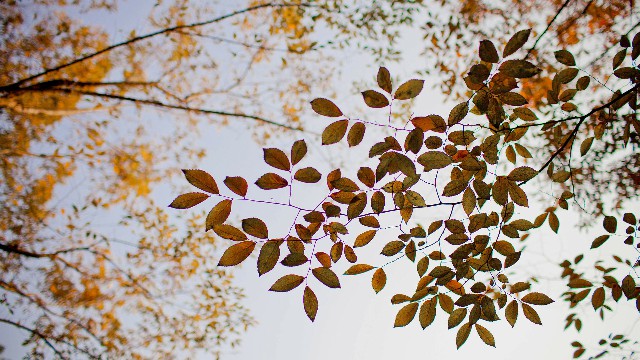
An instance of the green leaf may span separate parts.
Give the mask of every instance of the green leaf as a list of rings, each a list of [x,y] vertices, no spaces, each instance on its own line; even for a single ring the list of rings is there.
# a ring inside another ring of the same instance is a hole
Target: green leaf
[[[429,171],[435,169],[440,169],[450,165],[453,161],[450,156],[440,151],[429,151],[422,154],[417,158],[417,162],[424,167],[424,171]]]
[[[180,195],[173,200],[169,207],[177,209],[185,209],[190,208],[206,200],[210,196],[204,193],[194,192],[184,194]]]
[[[411,79],[399,86],[394,95],[394,99],[399,100],[405,100],[413,98],[417,96],[421,91],[423,87],[424,80]]]
[[[311,105],[313,110],[320,115],[331,117],[338,117],[343,115],[342,111],[331,101],[327,99],[322,98],[318,98],[311,101]]]
[[[255,247],[255,243],[252,241],[244,241],[233,245],[226,250],[219,261],[218,266],[234,266],[239,264],[247,258],[251,254]]]

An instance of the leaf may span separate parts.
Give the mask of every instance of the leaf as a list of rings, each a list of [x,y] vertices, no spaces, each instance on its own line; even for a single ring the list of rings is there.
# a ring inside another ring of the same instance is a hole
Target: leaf
[[[524,166],[516,168],[515,169],[511,171],[507,177],[508,180],[515,181],[527,181],[531,179],[537,175],[538,171],[530,167]]]
[[[274,173],[268,173],[261,176],[255,183],[259,187],[264,190],[270,190],[283,188],[288,185],[288,181],[279,175]]]
[[[580,152],[581,156],[584,156],[589,150],[590,149],[594,139],[594,137],[590,137],[588,138],[587,138],[581,143],[580,148]]]
[[[385,272],[382,268],[378,268],[373,274],[371,282],[373,290],[377,293],[378,293],[383,289],[386,284],[387,277]]]
[[[344,136],[348,127],[348,120],[339,120],[327,126],[324,130],[322,134],[322,145],[328,145],[336,143],[340,141]]]
[[[273,269],[277,263],[279,259],[280,253],[279,243],[276,241],[267,241],[262,247],[259,254],[257,262],[257,268],[259,276],[263,275]]]
[[[636,284],[634,278],[630,275],[626,275],[621,282],[621,287],[625,296],[629,299],[633,298],[636,290]]]
[[[471,328],[471,324],[469,323],[464,323],[460,328],[457,333],[456,338],[456,345],[458,349],[466,342],[470,333]]]
[[[449,114],[448,121],[448,126],[452,126],[459,123],[465,118],[469,111],[468,102],[462,102],[454,107]]]
[[[574,57],[569,51],[565,50],[559,50],[553,53],[557,61],[565,65],[570,66],[575,66],[576,64]]]
[[[403,327],[409,324],[413,320],[418,309],[419,304],[417,302],[413,302],[406,305],[400,309],[396,316],[394,323],[394,327]]]
[[[388,93],[391,94],[392,90],[392,86],[391,77],[389,71],[384,67],[380,67],[377,74],[377,82],[379,87]]]
[[[291,290],[295,288],[304,282],[305,278],[299,275],[290,274],[282,277],[277,280],[271,287],[268,291],[281,292],[286,292]]]
[[[421,259],[418,262],[416,266],[417,271],[419,276],[424,276],[424,275],[428,269],[429,263],[429,258],[426,256]]]
[[[233,226],[225,224],[220,224],[213,227],[214,232],[219,236],[223,238],[235,241],[244,241],[248,240],[246,236],[242,231],[238,229]]]
[[[364,273],[376,268],[372,266],[367,264],[355,264],[357,265],[353,265],[343,274],[346,275],[355,275]]]
[[[591,249],[597,248],[603,244],[604,244],[605,241],[609,239],[610,235],[601,235],[594,240],[591,245]]]
[[[234,193],[240,196],[245,197],[247,193],[248,187],[247,181],[241,177],[226,177],[224,181],[223,181],[226,186]]]
[[[497,63],[500,59],[496,49],[493,43],[489,40],[481,40],[479,47],[479,55],[481,60],[486,62],[493,63]]]
[[[459,282],[455,280],[451,280],[445,284],[445,287],[449,290],[456,294],[461,296],[465,294],[465,290],[462,284]]]
[[[331,117],[338,117],[343,115],[342,111],[331,101],[327,99],[323,98],[317,98],[311,101],[311,105],[313,110],[320,115]]]
[[[452,311],[448,319],[448,329],[451,329],[459,325],[465,318],[467,314],[467,309],[465,308],[459,308]]]
[[[525,317],[533,323],[535,324],[542,325],[541,321],[538,314],[537,313],[531,306],[525,303],[521,303],[521,304]]]
[[[529,78],[534,76],[540,73],[542,69],[540,69],[531,63],[525,60],[508,60],[503,62],[499,69],[503,73],[511,77],[518,78]]]
[[[306,286],[304,290],[303,297],[303,305],[305,312],[309,318],[312,322],[314,321],[317,313],[318,307],[318,301],[316,296],[314,292],[307,286]]]
[[[212,208],[208,214],[206,220],[206,231],[211,229],[217,225],[222,224],[226,221],[230,214],[232,205],[232,200],[225,199]]]
[[[177,209],[185,209],[190,208],[206,200],[210,196],[204,193],[196,192],[189,192],[191,193],[182,194],[176,197],[169,206],[169,207]]]
[[[322,283],[330,288],[340,288],[339,280],[336,274],[330,269],[322,267],[312,269],[312,274]]]
[[[349,220],[353,219],[361,215],[365,208],[367,204],[367,198],[365,193],[360,193],[354,197],[351,201],[348,206],[347,212],[347,216]]]
[[[442,117],[438,115],[430,115],[425,117],[416,117],[410,120],[415,127],[425,131],[423,132],[429,131],[433,131],[441,133],[445,133],[447,125]]]
[[[457,195],[461,193],[467,188],[468,184],[468,182],[463,180],[452,180],[444,187],[442,195],[444,196],[451,197]]]
[[[407,190],[405,193],[405,198],[413,205],[417,207],[422,207],[426,206],[426,202],[420,194],[416,192],[411,190]]]
[[[402,250],[405,246],[404,242],[398,240],[394,240],[387,243],[383,248],[381,252],[381,254],[387,256],[391,256],[395,255]]]
[[[495,347],[495,341],[494,337],[490,331],[484,327],[476,323],[475,326],[476,331],[485,344]]]
[[[506,57],[514,53],[522,47],[526,43],[531,32],[531,29],[525,29],[518,32],[511,37],[507,43],[503,51],[503,57]]]
[[[423,166],[425,171],[429,171],[435,169],[440,169],[450,165],[453,161],[450,156],[442,152],[438,151],[428,151],[418,157],[417,160],[418,163]]]
[[[263,150],[264,160],[267,164],[275,168],[286,171],[289,171],[291,166],[290,165],[289,160],[286,154],[282,150],[275,148],[264,148]]]
[[[362,93],[365,102],[369,107],[374,108],[382,108],[388,106],[389,102],[386,96],[376,91],[372,90],[367,90]]]
[[[358,170],[357,175],[358,179],[365,185],[370,188],[372,188],[375,184],[375,176],[374,171],[367,167],[362,167]]]
[[[377,230],[367,230],[356,237],[356,239],[354,243],[354,248],[361,247],[366,245],[373,239],[377,232]]]
[[[399,86],[394,95],[394,99],[399,100],[405,100],[410,99],[415,97],[422,91],[424,80],[412,79],[404,83]]]
[[[420,308],[419,319],[421,327],[424,329],[433,323],[436,315],[436,297],[430,299],[423,302]]]
[[[594,310],[596,310],[601,307],[604,303],[605,299],[605,291],[603,287],[598,287],[594,292],[591,299]]]
[[[365,124],[361,122],[356,122],[351,128],[348,133],[347,136],[347,141],[349,146],[351,147],[356,146],[362,142],[366,129]]]
[[[515,300],[513,300],[506,306],[505,311],[505,317],[509,324],[513,327],[514,327],[517,320],[518,314],[518,302]]]
[[[303,159],[307,152],[307,147],[306,142],[302,139],[294,142],[292,146],[291,153],[291,161],[292,165],[295,165]]]
[[[538,119],[537,115],[530,109],[525,107],[521,107],[519,108],[515,108],[513,111],[519,118],[525,121],[534,121]]]
[[[212,194],[219,194],[219,190],[215,181],[213,177],[205,171],[197,169],[184,169],[182,170],[188,182],[199,189]]]
[[[372,210],[376,213],[380,213],[384,210],[385,202],[385,198],[384,194],[380,191],[376,191],[371,197],[371,206]]]
[[[322,179],[322,175],[319,171],[312,167],[308,167],[297,170],[294,175],[294,179],[306,183],[316,183]]]
[[[330,183],[336,188],[336,189],[347,192],[351,192],[358,191],[359,189],[358,185],[352,180],[348,178],[344,177],[335,180]]]
[[[522,297],[522,301],[530,304],[539,305],[547,305],[553,303],[554,301],[546,295],[542,293],[536,292],[532,292]]]
[[[610,233],[615,233],[617,228],[617,220],[615,217],[611,216],[605,216],[603,220],[603,226],[606,231]]]
[[[258,238],[264,239],[268,239],[268,230],[266,225],[261,219],[257,218],[248,218],[242,220],[242,227],[244,231],[248,234]]]
[[[219,261],[218,266],[234,266],[239,264],[247,258],[251,254],[255,247],[255,242],[251,241],[244,241],[233,245],[226,250]]]
[[[463,208],[466,214],[469,215],[472,213],[475,208],[476,204],[476,197],[472,189],[470,187],[464,190],[462,202]]]

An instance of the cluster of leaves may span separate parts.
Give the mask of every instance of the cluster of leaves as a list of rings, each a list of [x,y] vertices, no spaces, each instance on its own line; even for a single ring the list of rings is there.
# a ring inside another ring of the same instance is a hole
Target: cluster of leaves
[[[567,209],[574,194],[561,186],[571,178],[571,171],[554,167],[554,160],[574,137],[576,130],[564,135],[554,125],[576,119],[578,127],[593,114],[612,113],[628,104],[634,111],[638,85],[614,94],[611,101],[586,114],[541,122],[518,90],[518,80],[536,76],[542,71],[530,61],[514,57],[528,40],[531,31],[522,29],[509,40],[500,55],[491,40],[482,40],[479,47],[480,62],[472,66],[464,80],[473,96],[452,109],[446,120],[438,115],[412,117],[403,128],[382,124],[392,135],[380,138],[369,150],[369,156],[375,167],[360,167],[354,179],[344,175],[340,168],[326,174],[327,197],[312,209],[291,205],[294,198],[280,205],[295,207],[299,211],[288,233],[270,237],[265,222],[256,218],[242,219],[242,230],[225,223],[230,215],[232,201],[247,200],[247,183],[245,179],[227,177],[224,183],[238,198],[221,195],[212,176],[201,170],[186,170],[187,181],[210,194],[226,197],[209,212],[206,227],[220,236],[238,242],[227,249],[220,261],[220,266],[233,266],[242,262],[261,244],[256,266],[260,275],[273,269],[281,258],[282,244],[287,244],[281,266],[299,268],[307,275],[287,274],[273,284],[271,291],[290,291],[304,284],[303,306],[311,321],[316,317],[318,301],[311,287],[310,274],[320,283],[331,288],[341,287],[334,267],[343,259],[352,263],[343,274],[354,275],[372,272],[371,285],[376,293],[383,289],[387,281],[385,267],[401,259],[414,263],[419,277],[414,293],[393,295],[391,304],[403,304],[396,317],[395,326],[407,326],[417,315],[423,329],[435,320],[438,304],[448,317],[449,328],[459,327],[456,338],[458,348],[467,340],[473,326],[484,343],[495,346],[494,336],[483,324],[499,320],[498,309],[502,310],[507,321],[514,327],[520,310],[529,321],[541,325],[541,319],[532,305],[546,305],[554,302],[548,295],[531,290],[528,282],[510,281],[504,270],[515,265],[522,255],[510,239],[525,239],[529,231],[547,223],[555,233],[559,229],[558,208]],[[290,188],[298,183],[318,183],[323,177],[314,167],[296,168],[306,153],[306,144],[302,140],[294,143],[289,156],[281,149],[264,149],[264,162],[283,173],[266,173],[254,183],[263,190]],[[340,119],[329,124],[322,133],[322,145],[337,144],[345,138],[349,147],[358,146],[363,139],[368,124],[344,115],[341,109],[329,99],[319,98],[311,102],[312,109],[321,116]],[[368,90],[362,93],[365,104],[372,108],[391,108],[395,102],[415,98],[423,88],[423,80],[409,80],[394,89],[389,71],[380,67],[376,81],[382,91]],[[545,171],[550,180],[560,184],[557,202],[531,221],[515,216],[530,203],[523,185]],[[537,127],[554,130],[562,140],[559,147],[539,169],[516,165],[533,157],[521,141],[528,131]],[[562,90],[562,86],[574,80],[579,70],[570,67],[555,74],[549,98],[567,114],[577,109],[571,101],[577,92],[589,88],[589,76],[578,79],[575,88]],[[357,252],[364,246],[376,246],[376,234],[395,231],[398,238],[381,246],[381,254],[391,259],[378,267],[360,261]],[[426,212],[435,207],[450,208],[449,215],[424,227],[411,221],[420,210]],[[635,285],[626,277],[622,288],[614,279],[603,285],[615,292],[614,299],[619,299],[622,290],[630,300],[639,297]],[[170,206],[179,208],[193,206],[209,197],[204,193],[190,193],[178,197]],[[387,213],[399,213],[398,226],[381,225],[378,217]],[[568,66],[576,65],[573,55],[564,49],[555,53],[557,60]],[[588,287],[576,274],[571,274],[569,288]],[[594,308],[603,306],[603,287],[594,292]],[[606,230],[613,231],[611,218],[605,218]],[[569,292],[573,302],[580,296]],[[499,161],[505,157],[511,164]]]

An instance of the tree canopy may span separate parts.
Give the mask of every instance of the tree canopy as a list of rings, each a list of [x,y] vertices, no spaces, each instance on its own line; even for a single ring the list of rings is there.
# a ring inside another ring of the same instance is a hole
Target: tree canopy
[[[306,163],[308,143],[301,139],[284,149],[264,147],[262,157],[271,170],[252,180],[231,174],[210,175],[207,171],[196,169],[183,170],[187,180],[195,189],[179,196],[168,206],[179,209],[190,208],[210,198],[215,199],[203,228],[231,241],[217,265],[236,266],[257,253],[256,265],[259,276],[274,270],[282,273],[269,290],[276,292],[294,291],[302,298],[301,307],[313,322],[322,306],[313,289],[319,287],[340,288],[348,275],[370,276],[374,293],[382,291],[389,280],[384,269],[404,263],[407,275],[416,272],[416,287],[390,297],[391,303],[398,306],[394,327],[405,327],[415,320],[425,330],[438,315],[447,317],[458,347],[464,344],[473,330],[487,345],[496,346],[490,322],[507,321],[512,327],[522,317],[535,324],[542,324],[539,307],[561,300],[568,304],[566,326],[581,331],[585,307],[604,320],[617,304],[633,306],[640,312],[640,288],[637,284],[639,221],[631,205],[637,200],[640,122],[637,117],[640,41],[635,22],[618,31],[614,19],[624,19],[635,11],[627,3],[587,4],[583,7],[565,0],[541,30],[503,25],[512,31],[500,42],[489,38],[470,40],[456,35],[457,29],[439,29],[441,36],[453,36],[457,43],[432,44],[442,71],[451,69],[455,81],[443,84],[457,104],[446,114],[393,112],[422,92],[425,82],[419,78],[395,82],[386,66],[378,70],[375,83],[361,93],[364,104],[375,111],[362,115],[344,110],[339,103],[320,96],[309,103],[315,113],[329,119],[318,142],[326,146],[342,146],[343,152],[355,152],[364,145],[369,159],[326,170],[326,163]],[[517,268],[529,242],[538,241],[536,229],[545,226],[558,233],[563,210],[581,215],[585,226],[599,222],[599,236],[589,240],[583,254],[559,264],[567,290],[555,301],[536,285],[536,275]],[[266,214],[233,211],[235,204],[246,202],[264,203],[289,209],[292,217],[275,222],[261,219]],[[598,358],[622,349],[632,355],[638,344],[624,334],[611,334],[591,356]],[[560,23],[552,42],[562,47],[540,45],[564,9],[584,9]],[[318,202],[309,199],[301,189],[312,186],[325,192]],[[582,357],[594,345],[573,341],[574,357]],[[582,35],[604,30],[606,41],[592,43]],[[460,20],[460,33],[476,35],[475,18],[469,18],[470,30]],[[594,66],[592,45],[603,46]],[[523,4],[517,11],[530,13],[533,8]],[[536,201],[536,217],[527,210]],[[458,51],[458,63],[447,50]],[[486,14],[507,14],[486,8]],[[233,213],[244,219],[235,225]],[[477,9],[467,15],[483,14]]]

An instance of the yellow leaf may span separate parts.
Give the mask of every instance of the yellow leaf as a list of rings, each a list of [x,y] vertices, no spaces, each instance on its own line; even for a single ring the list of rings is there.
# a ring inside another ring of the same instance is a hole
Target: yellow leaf
[[[219,194],[219,190],[215,181],[211,175],[206,172],[202,170],[196,169],[182,169],[183,172],[188,182],[199,189],[207,192],[211,194]]]
[[[226,250],[223,254],[217,266],[234,266],[239,264],[247,258],[251,254],[255,247],[255,243],[252,241],[245,241],[233,245]]]
[[[195,192],[192,192],[180,195],[173,200],[169,207],[177,209],[185,209],[190,208],[200,203],[209,198],[209,195],[203,193]]]

